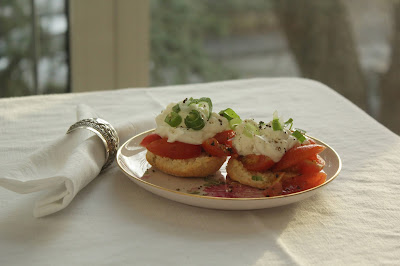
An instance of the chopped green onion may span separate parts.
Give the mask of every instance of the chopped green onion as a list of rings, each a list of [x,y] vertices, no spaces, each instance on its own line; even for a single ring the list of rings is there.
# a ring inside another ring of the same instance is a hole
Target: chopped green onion
[[[192,97],[190,97],[188,103],[188,105],[195,104],[197,104],[198,101],[199,100]]]
[[[220,111],[219,114],[220,115],[224,117],[230,121],[231,120],[235,118],[239,118],[240,119],[239,115],[237,115],[235,111],[230,108],[227,108],[227,109]]]
[[[306,139],[302,133],[298,130],[297,130],[293,132],[292,135],[293,136],[301,143],[303,143]]]
[[[236,118],[232,118],[234,119],[229,120],[229,124],[231,129],[235,129],[238,125],[242,123],[242,120],[238,117]]]
[[[293,124],[293,119],[292,118],[288,119],[285,123],[285,125],[288,124]]]
[[[166,116],[164,121],[172,127],[177,127],[182,122],[182,118],[179,114],[175,112],[172,112]]]
[[[272,127],[274,131],[283,130],[283,128],[280,122],[279,118],[276,118],[272,120]]]
[[[195,99],[191,97],[189,100],[189,104],[187,105],[198,104],[201,108],[203,104],[204,107],[207,107],[207,118],[209,119],[211,116],[212,112],[212,108],[213,108],[211,99],[207,97],[202,97],[199,99]]]
[[[257,181],[263,181],[263,178],[260,176],[252,176],[252,180]]]
[[[212,105],[213,107],[211,99],[208,97],[201,97],[198,101],[198,103],[203,102],[209,103],[208,104],[209,107],[212,111]]]
[[[233,109],[229,108],[226,109],[221,111],[220,110],[219,115],[220,115],[226,118],[229,122],[230,127],[231,129],[235,129],[238,125],[242,123],[242,121],[239,115],[237,115],[235,111]]]
[[[181,109],[180,108],[179,104],[176,104],[172,109],[174,112],[179,113]]]
[[[289,129],[290,131],[293,125],[293,120],[291,117],[289,120],[284,123],[284,125],[285,127],[289,125],[290,125]]]
[[[248,137],[253,137],[255,135],[259,135],[259,130],[255,125],[248,123],[246,123],[244,127],[244,129],[243,134]]]
[[[194,130],[201,130],[205,125],[204,121],[200,114],[197,110],[192,110],[186,117],[184,121],[184,122],[188,129],[189,128],[190,128]]]
[[[207,107],[208,114],[207,115],[207,119],[209,119],[210,118],[212,114],[212,110],[213,108],[211,99],[207,97],[203,97],[199,99],[197,103],[200,107],[201,106],[203,105]]]

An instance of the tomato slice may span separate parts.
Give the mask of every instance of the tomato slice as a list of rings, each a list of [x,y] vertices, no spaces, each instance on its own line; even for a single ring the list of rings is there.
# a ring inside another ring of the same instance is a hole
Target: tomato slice
[[[146,146],[149,151],[159,156],[163,157],[167,157],[173,159],[186,159],[193,158],[197,157],[201,155],[202,151],[201,145],[196,145],[184,143],[176,141],[171,143],[167,141],[167,138],[161,138],[161,139],[153,141]]]
[[[309,138],[307,138],[307,139],[310,145],[311,144],[316,144],[316,143],[313,139]]]
[[[250,171],[256,171],[260,172],[265,171],[269,169],[275,164],[274,161],[267,156],[261,155],[250,154],[242,157],[241,160],[242,163],[245,168]]]
[[[158,140],[162,138],[158,135],[154,133],[152,134],[150,134],[143,138],[143,139],[140,143],[141,146],[146,147],[147,147],[148,144],[156,140]]]
[[[325,161],[324,160],[320,155],[316,154],[310,158],[304,160],[298,164],[293,167],[296,168],[299,173],[306,174],[316,173],[321,171],[325,165]]]
[[[326,173],[322,171],[318,172],[319,173],[304,174],[286,179],[282,182],[283,195],[288,194],[289,194],[298,192],[312,188],[324,183],[326,179]]]
[[[323,151],[326,147],[322,145],[314,144],[309,144],[311,145],[296,146],[287,151],[280,161],[276,163],[273,169],[275,171],[279,171],[285,169],[286,169],[299,163],[306,159],[311,157]]]
[[[225,145],[229,147],[232,147],[232,140],[235,135],[235,132],[232,130],[227,130],[216,134],[214,137],[218,142]]]
[[[231,149],[225,145],[220,143],[219,142],[216,138],[210,138],[208,139],[202,143],[202,147],[206,152],[212,156],[218,157],[229,156],[231,153]]]

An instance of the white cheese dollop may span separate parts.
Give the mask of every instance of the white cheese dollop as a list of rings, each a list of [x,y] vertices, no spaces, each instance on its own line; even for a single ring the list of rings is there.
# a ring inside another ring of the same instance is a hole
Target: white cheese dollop
[[[218,133],[230,129],[228,120],[218,114],[213,112],[208,119],[208,107],[201,104],[189,104],[189,100],[177,103],[171,103],[155,119],[157,126],[155,130],[155,133],[164,138],[168,138],[168,142],[173,142],[178,141],[190,144],[194,144],[198,145],[203,143],[204,141]],[[195,130],[186,127],[184,120],[191,110],[198,110],[206,125],[200,130]],[[177,105],[179,103],[180,110],[178,114],[182,117],[182,122],[176,127],[172,127],[168,124],[165,121],[166,116],[172,112],[172,108]]]
[[[257,123],[253,120],[250,119],[246,120],[235,128],[236,135],[232,142],[239,155],[250,155],[248,154],[264,155],[270,157],[274,162],[278,162],[283,156],[285,152],[300,142],[292,135],[290,130],[284,128],[283,130],[274,131],[272,127],[272,121],[266,124],[262,123]],[[249,131],[245,127],[256,129],[249,136]]]

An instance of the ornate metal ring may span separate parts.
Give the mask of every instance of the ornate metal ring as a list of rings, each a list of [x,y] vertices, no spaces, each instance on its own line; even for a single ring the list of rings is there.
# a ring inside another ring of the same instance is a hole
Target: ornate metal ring
[[[119,139],[118,135],[116,131],[111,124],[104,120],[99,118],[87,118],[89,119],[84,119],[77,122],[71,126],[68,130],[66,134],[68,134],[73,131],[79,128],[87,129],[95,133],[102,141],[105,147],[106,153],[106,159],[105,163],[102,168],[103,170],[110,166],[114,159],[115,159],[119,144]]]

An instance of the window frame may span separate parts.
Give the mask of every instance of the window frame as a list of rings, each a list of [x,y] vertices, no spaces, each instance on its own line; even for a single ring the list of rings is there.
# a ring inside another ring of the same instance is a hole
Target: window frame
[[[71,92],[106,90],[133,87],[147,87],[149,82],[149,0],[134,1],[126,0],[68,0],[69,26],[70,72]]]

